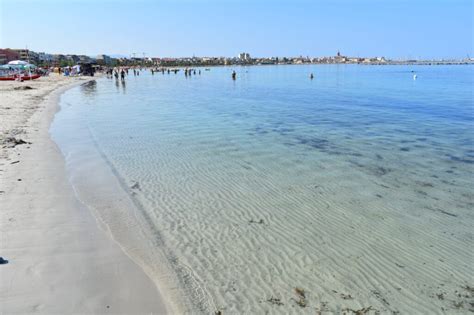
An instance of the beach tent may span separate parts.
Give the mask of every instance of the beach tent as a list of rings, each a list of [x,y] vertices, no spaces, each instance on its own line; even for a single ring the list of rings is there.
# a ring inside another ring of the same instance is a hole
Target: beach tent
[[[72,75],[72,76],[80,74],[81,70],[81,69],[80,65],[76,65],[72,67],[71,70],[70,75]]]
[[[35,65],[27,63],[25,64],[12,64],[8,63],[10,64],[2,65],[1,64],[0,69],[4,71],[23,71],[32,70],[38,67],[35,66]]]
[[[25,61],[19,60],[15,60],[11,61],[7,64],[10,65],[28,65],[29,63]]]
[[[2,69],[7,70],[32,70],[36,68],[36,66],[31,64],[23,65],[7,65],[9,64],[0,66]]]
[[[15,64],[8,63],[8,64],[0,66],[1,67],[5,69],[32,69],[36,68],[36,66],[32,64],[27,63]]]

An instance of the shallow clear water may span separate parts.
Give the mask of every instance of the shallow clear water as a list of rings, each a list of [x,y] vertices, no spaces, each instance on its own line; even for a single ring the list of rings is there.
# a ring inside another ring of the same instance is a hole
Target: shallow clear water
[[[129,75],[125,83],[105,78],[70,90],[61,97],[62,108],[51,127],[51,133],[66,157],[73,184],[80,186],[74,171],[87,172],[85,152],[98,151],[130,195],[160,240],[147,249],[161,251],[167,258],[181,291],[191,300],[187,308],[195,311],[237,313],[340,311],[371,306],[373,310],[410,312],[414,310],[437,313],[462,301],[468,308],[467,302],[455,295],[473,280],[472,257],[474,142],[473,67],[467,66],[277,66],[237,68],[237,81],[230,80],[231,68],[213,68],[186,79],[183,73]],[[299,306],[295,286],[305,289],[307,308]],[[80,177],[84,187],[87,183],[89,175]],[[280,299],[282,306],[272,302],[271,297]],[[153,264],[153,259],[144,259],[143,264]],[[412,69],[417,72],[418,80],[413,80]]]

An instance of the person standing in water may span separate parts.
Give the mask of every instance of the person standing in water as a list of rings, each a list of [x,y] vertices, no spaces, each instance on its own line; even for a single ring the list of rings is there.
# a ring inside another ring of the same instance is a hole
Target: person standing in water
[[[235,80],[236,80],[236,73],[234,70],[232,73],[232,79]]]
[[[313,80],[314,78],[314,76],[312,72],[310,75],[310,79]]]
[[[122,68],[120,72],[121,80],[124,81],[125,79],[125,72],[123,68]]]

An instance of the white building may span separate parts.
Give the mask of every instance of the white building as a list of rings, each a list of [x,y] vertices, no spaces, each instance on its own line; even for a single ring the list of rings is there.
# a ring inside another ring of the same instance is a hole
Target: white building
[[[240,53],[238,56],[238,58],[240,61],[247,62],[251,60],[249,53],[247,53],[243,52],[245,53]]]
[[[52,54],[48,54],[44,52],[39,52],[38,55],[38,60],[41,62],[46,62],[48,63],[53,61],[53,56]]]

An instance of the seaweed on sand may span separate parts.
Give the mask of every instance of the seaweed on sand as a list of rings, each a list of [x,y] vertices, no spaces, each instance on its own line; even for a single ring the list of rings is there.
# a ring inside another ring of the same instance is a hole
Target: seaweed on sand
[[[295,299],[297,305],[303,308],[307,307],[306,293],[304,289],[297,287],[295,289],[295,293],[297,294],[297,298],[299,299]]]
[[[279,298],[275,298],[272,296],[271,298],[266,301],[274,305],[278,305],[279,306],[284,305],[284,303],[280,301],[282,300]]]

